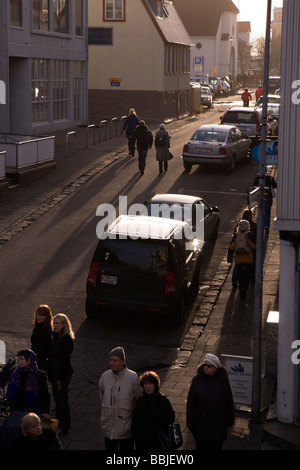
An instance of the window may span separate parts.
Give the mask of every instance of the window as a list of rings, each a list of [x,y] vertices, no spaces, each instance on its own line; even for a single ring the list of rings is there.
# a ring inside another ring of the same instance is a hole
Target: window
[[[104,20],[109,21],[123,21],[125,18],[125,13],[124,4],[125,0],[104,0]]]
[[[84,79],[83,72],[83,65],[82,63],[78,61],[74,61],[73,65],[74,95],[74,120],[77,121],[81,121],[82,117],[82,110],[83,90],[83,83]]]
[[[21,27],[22,25],[22,1],[20,0],[10,0],[10,26]]]
[[[53,63],[53,119],[54,121],[66,119],[69,117],[68,107],[69,103],[68,91],[69,87],[69,79],[68,66],[69,62],[62,60],[54,60]]]
[[[76,30],[75,32],[76,36],[83,36],[83,1],[81,0],[76,0]]]
[[[33,0],[33,28],[37,30],[48,31],[58,33],[67,34],[68,32],[69,0]]]
[[[32,97],[31,101],[32,105],[32,123],[34,124],[49,121],[49,61],[42,59],[32,59],[31,74],[31,93]]]

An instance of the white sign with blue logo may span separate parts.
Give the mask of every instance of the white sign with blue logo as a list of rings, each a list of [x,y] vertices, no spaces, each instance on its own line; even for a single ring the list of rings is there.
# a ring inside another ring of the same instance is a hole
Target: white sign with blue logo
[[[278,163],[278,142],[272,141],[267,141],[266,144],[266,165],[277,165]],[[259,163],[260,159],[260,154],[262,142],[254,147],[253,148],[250,153],[252,158]]]
[[[231,355],[221,354],[221,361],[227,371],[228,376],[233,396],[233,400],[235,404],[244,405],[251,407],[252,401],[252,379],[253,359],[252,357],[238,356]]]

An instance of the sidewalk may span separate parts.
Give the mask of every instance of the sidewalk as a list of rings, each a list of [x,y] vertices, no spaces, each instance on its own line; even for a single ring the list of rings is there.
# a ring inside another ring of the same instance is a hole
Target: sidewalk
[[[150,365],[155,371],[155,364],[159,364],[157,371],[161,379],[161,390],[170,400],[176,412],[176,421],[180,423],[184,438],[184,444],[180,450],[194,450],[193,438],[186,428],[185,421],[186,399],[191,380],[196,373],[198,364],[202,361],[207,352],[251,357],[253,356],[253,330],[254,286],[249,289],[245,300],[241,301],[237,290],[232,290],[230,265],[223,259],[212,283],[199,292],[199,305],[192,323],[179,350],[166,351],[162,348],[157,350],[157,363],[152,356]],[[105,167],[127,155],[127,141],[122,136],[85,148],[85,130],[81,130],[81,135],[76,138],[76,153],[65,154],[65,139],[67,130],[56,134],[56,169],[51,173],[19,190],[19,188],[13,189],[4,200],[0,200],[2,216],[0,222],[0,246],[48,210],[82,185]],[[267,324],[266,321],[269,310],[278,310],[277,303],[279,267],[279,234],[271,228],[265,243],[265,252],[263,276],[263,308],[262,352],[264,376],[262,380],[262,416],[263,424],[252,425],[250,412],[239,409],[236,413],[236,421],[229,433],[224,446],[225,450],[265,450],[264,436],[275,438],[277,446],[283,445],[287,448],[300,448],[300,428],[279,424],[276,419],[266,420],[266,414],[272,403],[275,389],[277,354],[277,325]],[[97,344],[92,342],[87,349],[86,344],[82,345],[79,338],[76,343],[72,359],[85,374],[80,375],[74,374],[71,384],[70,396],[72,427],[69,433],[61,438],[64,450],[104,450],[104,443],[99,427],[100,409],[98,390],[98,381],[102,370],[107,368],[107,358],[97,356]],[[146,346],[143,351],[126,351],[128,366],[140,373],[145,369],[147,350]],[[172,124],[168,127],[175,129],[194,118],[188,118]],[[275,203],[272,209],[273,218],[275,214]]]

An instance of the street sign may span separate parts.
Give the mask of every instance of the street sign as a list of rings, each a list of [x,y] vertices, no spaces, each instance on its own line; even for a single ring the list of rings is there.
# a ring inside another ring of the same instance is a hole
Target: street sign
[[[120,86],[121,80],[120,78],[110,78],[109,81],[111,86]]]
[[[278,142],[272,141],[267,141],[266,144],[266,165],[277,165],[278,163]],[[260,159],[260,154],[262,142],[254,147],[253,148],[250,153],[252,158],[259,163]]]
[[[203,57],[194,57],[194,71],[201,72],[203,71]]]

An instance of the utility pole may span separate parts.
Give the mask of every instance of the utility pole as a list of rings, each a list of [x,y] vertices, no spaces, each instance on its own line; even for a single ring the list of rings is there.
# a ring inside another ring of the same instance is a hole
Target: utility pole
[[[260,193],[258,209],[257,224],[256,259],[255,284],[254,322],[253,345],[253,366],[252,389],[252,419],[254,423],[260,423],[261,393],[261,346],[262,324],[262,298],[263,276],[263,257],[264,235],[264,215],[265,211],[264,196],[266,165],[266,149],[267,127],[267,104],[269,68],[270,40],[271,8],[272,0],[268,0],[267,11],[265,42],[264,67],[263,94],[262,125],[261,132],[261,140],[259,164],[259,185]]]

